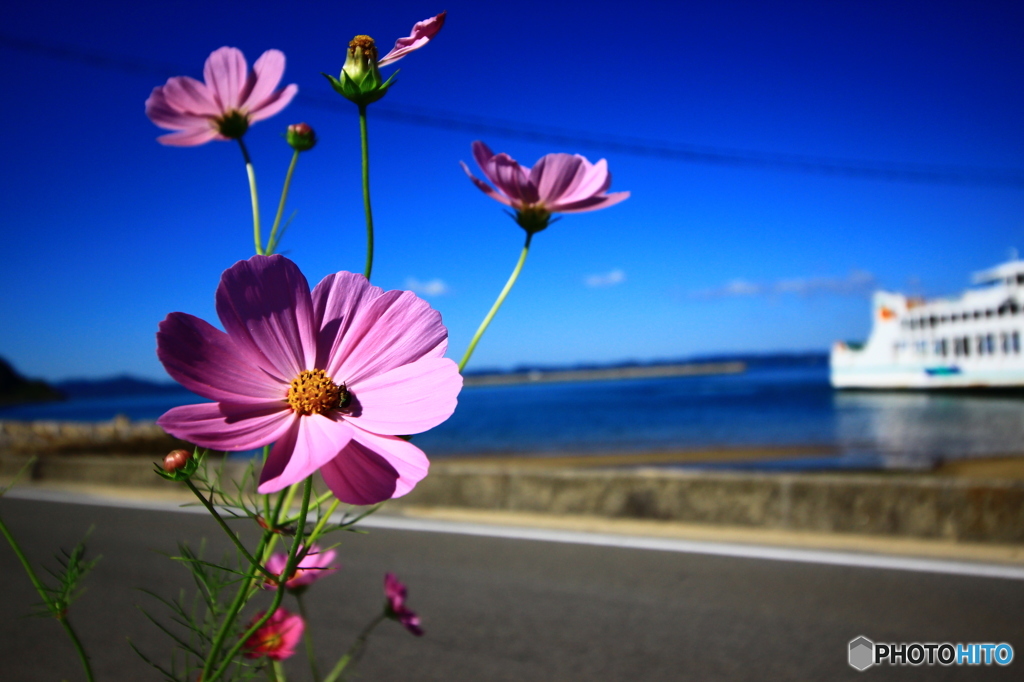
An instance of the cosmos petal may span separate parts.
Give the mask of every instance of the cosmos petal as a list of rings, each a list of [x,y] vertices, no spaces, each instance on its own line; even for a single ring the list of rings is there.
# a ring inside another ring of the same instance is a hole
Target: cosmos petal
[[[338,455],[351,440],[354,429],[338,416],[314,414],[295,417],[295,421],[281,439],[276,442],[260,475],[258,492],[265,494],[276,492],[292,484],[302,481]]]
[[[221,451],[244,451],[264,446],[278,439],[289,427],[292,414],[283,401],[238,405],[227,403],[210,403],[187,405],[173,408],[157,419],[157,424],[170,435],[205,448]]]
[[[359,404],[359,414],[346,417],[353,425],[376,434],[401,435],[421,433],[442,423],[454,412],[463,382],[456,363],[446,358],[426,358],[368,378],[349,387]]]

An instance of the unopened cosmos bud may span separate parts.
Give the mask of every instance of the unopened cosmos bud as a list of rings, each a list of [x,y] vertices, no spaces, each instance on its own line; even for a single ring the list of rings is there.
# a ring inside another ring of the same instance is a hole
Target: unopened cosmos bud
[[[188,462],[192,454],[182,449],[178,449],[170,452],[163,460],[163,468],[167,473],[172,473],[184,467]]]
[[[287,143],[295,150],[299,152],[307,151],[313,148],[317,141],[316,135],[313,129],[307,123],[301,123],[289,125],[287,130],[286,137]]]

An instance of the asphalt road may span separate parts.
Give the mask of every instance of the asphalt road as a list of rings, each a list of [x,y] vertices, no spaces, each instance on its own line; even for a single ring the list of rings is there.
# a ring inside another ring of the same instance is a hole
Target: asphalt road
[[[410,586],[410,606],[422,615],[426,636],[417,639],[393,622],[385,622],[373,637],[354,679],[383,681],[662,680],[1024,679],[1024,581],[973,577],[435,533],[374,529],[367,535],[346,535],[341,551],[342,570],[314,585],[308,593],[313,633],[326,668],[381,606],[383,573],[393,571]],[[0,500],[0,513],[33,559],[51,565],[57,547],[72,547],[92,523],[96,526],[88,547],[103,557],[70,615],[93,658],[97,680],[160,680],[126,645],[126,637],[158,660],[165,660],[169,641],[135,606],[142,605],[162,616],[158,603],[133,588],[146,586],[171,597],[188,579],[186,571],[159,553],[175,551],[177,541],[210,538],[209,552],[218,554],[227,547],[213,521],[199,515],[6,499]],[[0,681],[84,679],[59,625],[49,619],[23,618],[38,600],[9,547],[0,547]],[[1018,658],[1008,667],[874,667],[860,674],[846,664],[846,643],[860,634],[880,642],[1009,642]],[[301,654],[287,662],[290,680],[308,679]]]

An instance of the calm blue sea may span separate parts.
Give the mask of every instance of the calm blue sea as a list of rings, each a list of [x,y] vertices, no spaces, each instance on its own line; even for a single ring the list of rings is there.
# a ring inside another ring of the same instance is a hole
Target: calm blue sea
[[[434,457],[465,455],[554,454],[589,454],[668,449],[696,449],[723,446],[822,446],[821,458],[778,459],[768,468],[925,468],[942,459],[999,455],[1024,455],[1024,397],[910,393],[842,393],[829,388],[826,367],[755,369],[738,375],[471,388],[463,390],[455,416],[433,431],[416,436],[416,443]],[[152,420],[171,407],[202,400],[185,390],[174,394],[81,400],[0,409],[0,419],[101,421],[123,414],[134,420]],[[760,463],[725,465],[733,468],[766,467]]]

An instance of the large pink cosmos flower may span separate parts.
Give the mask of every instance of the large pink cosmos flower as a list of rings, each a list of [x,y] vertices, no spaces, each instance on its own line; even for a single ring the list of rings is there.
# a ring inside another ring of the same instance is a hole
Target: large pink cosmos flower
[[[489,185],[473,175],[465,163],[461,163],[464,170],[474,184],[490,197],[517,210],[517,222],[531,233],[546,228],[552,213],[577,213],[605,208],[621,202],[630,196],[629,192],[606,193],[611,183],[611,175],[603,158],[593,165],[584,156],[559,153],[545,155],[531,168],[522,166],[505,153],[495,154],[481,141],[475,141],[472,146],[473,156],[485,176],[495,187]]]
[[[402,58],[407,54],[424,46],[440,31],[444,24],[446,17],[446,11],[438,15],[416,23],[408,37],[399,38],[391,51],[378,61],[377,66],[382,67],[391,64]]]
[[[453,413],[463,381],[454,362],[443,357],[448,338],[439,313],[410,291],[385,291],[372,285],[361,275],[345,272],[327,275],[312,292],[297,265],[278,254],[240,261],[223,273],[216,295],[216,309],[226,334],[195,316],[172,312],[160,325],[157,337],[159,358],[171,376],[189,390],[216,402],[172,408],[157,421],[167,433],[203,447],[221,451],[244,451],[275,443],[260,476],[259,493],[271,493],[300,481],[319,469],[327,485],[341,501],[352,504],[371,504],[408,493],[426,474],[430,462],[419,448],[397,436],[422,432],[440,424]]]
[[[386,573],[384,583],[384,587],[386,599],[385,612],[388,617],[399,622],[414,635],[420,636],[424,634],[419,616],[405,605],[407,590],[406,586],[392,573]]]
[[[292,590],[307,587],[317,580],[338,570],[337,566],[330,566],[337,554],[333,549],[322,552],[318,545],[313,544],[308,552],[298,563],[290,578],[285,583],[286,589]],[[271,574],[280,575],[287,567],[288,555],[284,553],[275,553],[266,562],[265,567]],[[263,584],[266,589],[276,589],[277,585],[269,580]],[[300,554],[305,548],[299,547]]]
[[[278,608],[268,620],[247,639],[244,645],[245,657],[250,659],[266,657],[272,660],[281,661],[294,655],[295,649],[302,637],[305,626],[303,618],[297,614],[292,614],[282,608]],[[261,612],[254,617],[253,623],[261,618],[265,612]]]
[[[242,51],[232,47],[222,47],[212,53],[205,63],[204,74],[205,84],[187,76],[171,77],[164,86],[155,87],[145,104],[147,116],[159,127],[177,132],[157,138],[162,144],[176,146],[195,146],[214,140],[238,139],[245,133],[250,123],[269,118],[287,106],[298,91],[298,85],[292,84],[280,90],[275,90],[282,79],[285,67],[285,55],[277,50],[267,50],[255,63],[251,74]]]

